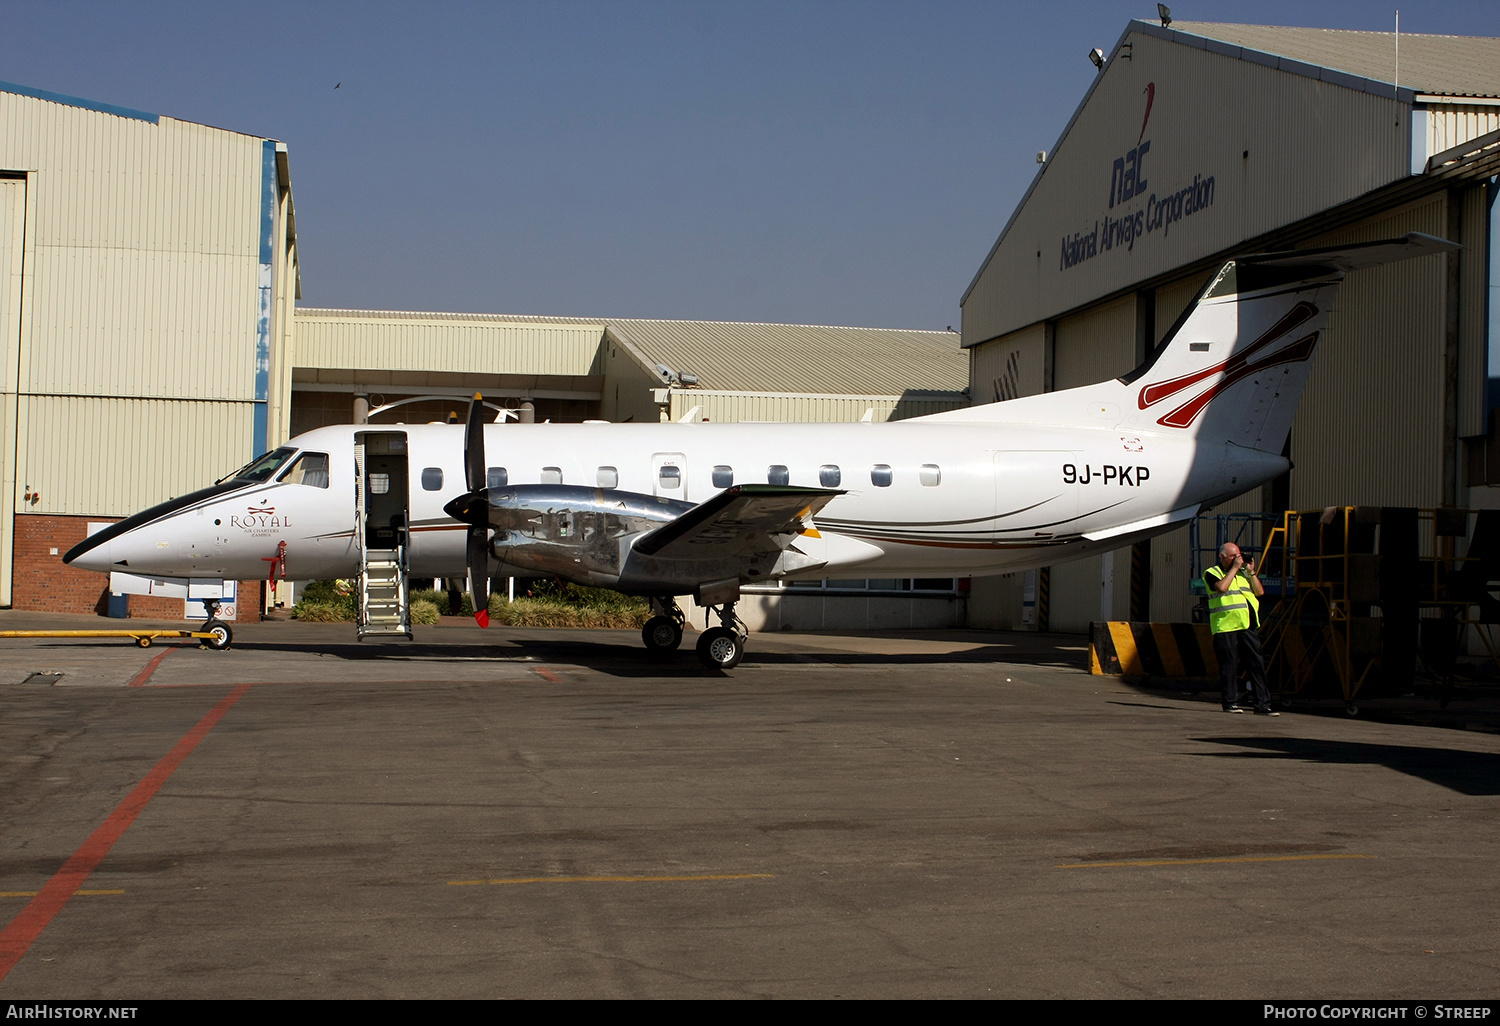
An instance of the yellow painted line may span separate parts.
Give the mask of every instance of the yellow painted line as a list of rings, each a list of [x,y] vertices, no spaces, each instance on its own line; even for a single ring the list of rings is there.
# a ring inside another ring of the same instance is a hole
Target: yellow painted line
[[[1274,862],[1345,859],[1368,859],[1376,856],[1364,854],[1310,854],[1305,855],[1227,857],[1217,858],[1145,860],[1064,864],[1054,867],[1067,869],[1078,868],[1147,867],[1158,866],[1233,863]]]
[[[734,874],[667,876],[591,876],[511,878],[476,880],[446,881],[449,886],[501,885],[551,883],[626,883],[649,882],[698,882],[773,878],[774,874],[760,873],[756,874]]]
[[[73,892],[75,896],[86,896],[119,895],[125,893],[124,889],[116,889],[112,890],[77,890]],[[34,891],[16,891],[12,892],[0,892],[0,898],[34,897],[40,892]]]

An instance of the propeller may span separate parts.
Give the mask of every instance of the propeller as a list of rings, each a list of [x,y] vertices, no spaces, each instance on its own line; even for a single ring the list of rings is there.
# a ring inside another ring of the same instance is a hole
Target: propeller
[[[487,501],[476,501],[486,485],[486,461],[484,444],[483,403],[481,394],[476,392],[470,404],[464,440],[465,481],[469,497],[469,510],[466,553],[470,591],[475,618],[481,628],[489,625],[488,603],[490,588],[488,572],[488,530]]]

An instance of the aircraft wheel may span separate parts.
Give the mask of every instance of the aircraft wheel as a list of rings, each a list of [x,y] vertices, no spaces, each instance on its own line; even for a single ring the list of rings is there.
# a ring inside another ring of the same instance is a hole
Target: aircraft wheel
[[[715,627],[704,632],[697,644],[697,652],[700,659],[707,668],[726,670],[738,665],[744,655],[744,642],[738,633],[723,627]]]
[[[204,644],[211,649],[222,651],[228,649],[232,642],[232,631],[226,624],[216,623],[207,628],[207,632],[212,636],[204,640]]]
[[[682,626],[671,618],[664,616],[653,616],[644,626],[642,632],[643,640],[648,650],[658,653],[664,653],[676,650],[680,646],[682,638]]]

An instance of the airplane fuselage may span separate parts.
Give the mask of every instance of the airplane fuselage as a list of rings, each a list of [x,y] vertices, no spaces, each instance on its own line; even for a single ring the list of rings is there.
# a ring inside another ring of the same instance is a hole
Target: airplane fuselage
[[[1046,565],[1165,530],[1171,514],[1257,485],[1286,469],[1281,457],[1242,452],[1233,457],[1180,432],[1122,432],[1106,409],[1095,426],[954,423],[935,418],[883,424],[494,424],[484,427],[491,485],[565,485],[617,490],[697,504],[735,484],[766,483],[842,490],[815,518],[815,529],[795,539],[802,567],[769,575],[788,578],[980,576]],[[409,535],[410,573],[418,577],[456,577],[465,574],[465,526],[443,512],[444,505],[465,491],[462,425],[351,425],[320,428],[289,440],[283,465],[265,481],[231,481],[136,515],[134,525],[80,556],[75,566],[165,577],[251,579],[266,575],[269,560],[283,553],[288,579],[322,579],[357,575],[355,442],[376,439],[401,466],[386,482],[406,495],[387,495]],[[301,454],[326,454],[327,478],[282,479]],[[495,576],[534,576],[532,567],[507,565],[498,558],[490,566]],[[366,475],[379,474],[374,456],[366,456]]]

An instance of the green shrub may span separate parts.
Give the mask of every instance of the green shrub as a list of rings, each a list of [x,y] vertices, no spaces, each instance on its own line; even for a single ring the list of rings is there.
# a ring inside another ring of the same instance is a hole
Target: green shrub
[[[410,605],[410,622],[414,625],[437,625],[440,621],[439,609],[436,603],[427,599],[418,598],[413,600]]]
[[[411,602],[424,601],[432,603],[440,615],[451,615],[472,616],[472,601],[466,590],[462,593],[460,609],[456,611],[450,609],[448,593],[444,590],[430,589],[422,589],[411,593]]]
[[[512,604],[502,595],[491,595],[489,607],[492,622],[499,626],[640,629],[651,615],[648,603],[643,599],[628,597],[606,589],[567,584],[560,587],[549,580],[532,585],[532,597],[519,597]],[[292,612],[294,619],[310,622],[356,622],[357,616],[356,581],[350,582],[351,594],[339,595],[335,581],[317,581],[307,585]],[[413,625],[435,625],[449,608],[447,591],[424,589],[410,593],[410,614]],[[458,615],[472,616],[471,598],[465,592]]]
[[[357,613],[355,605],[352,598],[346,601],[335,602],[307,600],[299,601],[292,610],[293,618],[309,622],[355,622]]]
[[[609,590],[568,584],[560,589],[553,586],[543,589],[533,588],[533,597],[519,598],[513,603],[507,602],[505,596],[491,595],[490,615],[493,622],[505,626],[640,629],[651,614],[646,600],[625,596]]]

